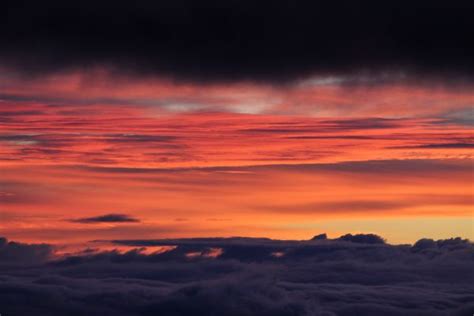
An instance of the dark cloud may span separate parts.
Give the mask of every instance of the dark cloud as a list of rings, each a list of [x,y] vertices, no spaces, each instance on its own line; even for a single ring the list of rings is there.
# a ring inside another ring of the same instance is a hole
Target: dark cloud
[[[107,135],[106,141],[112,143],[133,143],[131,144],[138,143],[164,143],[173,141],[177,139],[177,136],[163,135],[151,135],[131,134],[124,134],[120,135]]]
[[[44,114],[44,112],[35,110],[26,110],[22,111],[0,111],[0,117],[7,117],[25,116],[29,116],[40,115]],[[0,95],[0,99],[4,99],[1,97]]]
[[[356,119],[336,120],[332,120],[322,121],[322,123],[327,125],[336,130],[340,129],[343,130],[378,129],[382,129],[395,128],[401,126],[401,120],[397,119],[375,118],[365,118],[363,119]]]
[[[372,200],[345,200],[325,202],[318,201],[313,203],[301,204],[277,205],[263,205],[255,208],[261,210],[267,210],[271,212],[289,212],[306,214],[337,213],[355,213],[359,212],[363,213],[372,212],[376,212],[380,213],[393,211],[397,211],[410,208],[446,205],[460,205],[468,207],[473,204],[473,197],[470,195],[428,195],[419,195],[413,194],[411,195],[401,196],[401,200],[386,199]]]
[[[315,235],[311,240],[325,240],[327,239],[327,235],[326,233],[322,233],[322,234]]]
[[[422,175],[433,174],[435,170],[438,173],[463,173],[471,168],[469,160],[463,160],[447,159],[443,160],[415,159],[395,159],[391,160],[380,160],[358,161],[337,163],[319,164],[282,165],[278,166],[282,169],[310,172],[311,171],[336,171],[345,173],[362,174],[381,174],[386,175],[390,174],[416,175]],[[264,168],[266,167],[254,167],[250,170]]]
[[[374,140],[382,138],[383,137],[372,136],[352,135],[335,135],[337,136],[330,135],[327,135],[323,136],[290,136],[285,138],[290,139],[302,140],[309,139],[307,140],[317,139],[340,139],[359,140]]]
[[[274,164],[255,166],[231,167],[171,168],[143,168],[88,166],[74,166],[69,168],[101,174],[128,175],[134,175],[136,179],[146,182],[153,182],[157,181],[145,175],[177,174],[182,175],[177,182],[163,177],[158,181],[164,182],[209,185],[209,181],[201,181],[192,177],[193,172],[199,172],[203,171],[229,175],[231,171],[232,177],[227,177],[219,180],[223,184],[227,184],[231,181],[235,181],[236,177],[245,178],[250,182],[254,181],[249,175],[268,172],[279,171],[303,173],[334,173],[338,175],[365,176],[377,176],[382,175],[387,179],[396,179],[402,176],[408,179],[413,179],[430,177],[435,178],[450,176],[454,174],[461,176],[472,171],[472,163],[467,159],[394,159],[392,160],[379,160],[353,161],[334,163],[302,164]],[[308,211],[313,211],[318,208],[325,208],[330,210],[336,207],[340,210],[350,210],[352,206],[361,210],[365,208],[369,210],[376,210],[380,208],[387,210],[394,210],[397,205],[409,207],[424,204],[418,200],[407,197],[410,201],[398,202],[394,201],[366,200],[352,200],[344,202],[322,205],[321,200],[314,203],[299,205],[261,205],[265,207],[276,207],[283,211],[294,211],[296,207]],[[454,196],[449,203],[449,196],[442,196],[446,198],[443,203],[467,204],[462,202],[468,199],[458,199]],[[434,201],[440,197],[431,196],[430,200]]]
[[[457,149],[474,148],[474,143],[462,142],[457,142],[453,143],[440,143],[426,144],[410,146],[401,146],[391,147],[389,148],[396,149]]]
[[[357,234],[353,235],[351,234],[347,234],[340,237],[339,236],[339,240],[352,242],[356,243],[377,244],[384,244],[385,240],[381,237],[377,235],[373,234]]]
[[[286,134],[317,133],[328,133],[342,131],[382,129],[387,129],[400,127],[402,122],[398,119],[372,118],[367,118],[365,119],[350,119],[328,120],[322,120],[318,122],[318,124],[295,127],[291,126],[283,128],[276,127],[261,128],[243,129],[242,132],[252,134],[280,134],[284,135]],[[364,136],[353,136],[353,138],[362,138]],[[295,138],[305,138],[305,136],[298,136]],[[314,137],[311,134],[309,138]],[[332,136],[335,138],[339,136]],[[322,138],[323,136],[318,136]]]
[[[366,242],[373,235],[352,235],[364,239],[364,243],[331,239],[304,241],[282,241],[263,238],[210,238],[128,241],[116,241],[122,244],[146,245],[174,243],[177,247],[167,253],[147,255],[139,249],[123,253],[115,251],[99,252],[87,251],[46,262],[41,257],[17,259],[18,266],[10,265],[0,273],[0,304],[3,314],[16,316],[29,314],[44,315],[162,315],[166,316],[205,315],[255,316],[260,315],[301,316],[370,315],[471,315],[474,310],[473,299],[474,269],[474,246],[469,241],[459,238],[434,241],[426,239],[420,240],[414,246]],[[186,253],[212,248],[222,246],[224,251],[220,257],[187,257]],[[8,243],[0,238],[0,249],[4,249]],[[273,256],[278,251],[282,256]]]
[[[139,220],[128,215],[124,214],[106,214],[104,215],[103,215],[92,217],[73,219],[70,220],[71,222],[87,224],[100,223],[120,223],[139,222]]]
[[[423,201],[398,201],[376,200],[345,200],[347,201],[327,202],[318,202],[305,204],[281,205],[267,205],[258,208],[276,212],[288,212],[292,211],[296,213],[323,213],[368,212],[383,212],[392,211],[414,206],[423,205]]]
[[[36,264],[41,263],[52,257],[53,252],[53,247],[47,244],[28,244],[9,241],[6,238],[0,237],[0,265],[4,263],[31,264]]]
[[[419,0],[408,3],[396,1],[366,1],[362,3],[341,0],[332,2],[279,0],[275,1],[220,1],[208,0],[196,2],[188,0],[151,2],[147,1],[62,1],[54,0],[40,1],[6,1],[0,14],[0,54],[3,65],[20,70],[29,75],[106,65],[119,72],[146,75],[159,75],[202,82],[217,80],[266,80],[274,82],[287,81],[315,73],[324,75],[355,74],[361,72],[380,75],[387,71],[402,72],[438,77],[452,81],[470,79],[474,70],[472,37],[474,4],[470,1],[458,1],[452,2]]]
[[[441,124],[458,124],[468,126],[473,126],[474,124],[474,111],[472,106],[468,106],[468,107],[458,110],[453,110],[449,111],[443,115],[443,119],[438,122]]]

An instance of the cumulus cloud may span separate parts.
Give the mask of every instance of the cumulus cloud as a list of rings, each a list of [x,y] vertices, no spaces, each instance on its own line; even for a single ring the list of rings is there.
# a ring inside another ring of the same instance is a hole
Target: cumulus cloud
[[[354,235],[350,234],[347,234],[340,237],[339,238],[340,240],[358,243],[375,244],[384,244],[385,240],[381,237],[377,235],[373,234],[358,234]]]
[[[175,244],[168,252],[148,254],[137,249],[122,253],[117,251],[85,252],[44,262],[39,256],[36,260],[27,259],[27,265],[2,271],[0,278],[0,305],[3,313],[10,315],[23,315],[31,313],[39,315],[96,315],[103,314],[126,315],[229,315],[233,316],[274,315],[288,316],[325,315],[471,315],[474,310],[473,300],[474,280],[474,245],[467,240],[456,238],[438,241],[423,239],[412,245],[391,245],[372,241],[381,237],[373,235],[353,235],[361,240],[322,239],[303,241],[286,241],[261,238],[209,238],[119,241],[114,243],[142,246]],[[215,257],[187,257],[188,252],[222,247],[222,255]],[[12,244],[1,238],[0,249]],[[278,251],[282,256],[271,256]]]
[[[85,224],[102,223],[134,223],[139,222],[139,220],[135,218],[125,214],[104,214],[106,215],[102,215],[93,217],[89,217],[73,219],[69,220],[72,222]]]

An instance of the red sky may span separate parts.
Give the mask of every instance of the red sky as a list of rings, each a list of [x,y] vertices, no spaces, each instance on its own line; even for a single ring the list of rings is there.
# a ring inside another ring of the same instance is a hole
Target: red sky
[[[422,237],[442,238],[457,235],[473,238],[472,106],[474,99],[473,87],[421,85],[404,83],[344,85],[338,77],[315,78],[290,85],[274,86],[252,83],[208,85],[176,83],[157,79],[115,78],[103,70],[85,73],[71,73],[29,80],[6,73],[0,77],[0,234],[22,241],[77,242],[93,239],[216,236],[266,236],[274,238],[308,238],[324,230],[333,236],[349,232],[374,232],[386,237],[392,242],[410,242]],[[81,223],[73,220],[106,214],[127,214],[139,222],[107,222]]]

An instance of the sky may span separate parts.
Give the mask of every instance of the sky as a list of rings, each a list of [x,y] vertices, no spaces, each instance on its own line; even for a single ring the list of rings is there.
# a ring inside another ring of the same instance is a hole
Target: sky
[[[133,0],[3,0],[0,12],[0,316],[86,316],[106,315],[127,316],[356,316],[474,316],[474,18],[474,1],[400,0],[297,0]]]
[[[463,1],[453,7],[437,1],[420,1],[406,7],[393,1],[360,5],[345,1],[321,6],[310,1],[265,3],[204,1],[198,5],[186,0],[156,3],[113,1],[72,3],[59,1],[14,1],[0,15],[0,120],[0,234],[16,241],[73,244],[94,240],[248,236],[281,239],[307,239],[323,231],[334,237],[347,233],[377,233],[394,244],[411,243],[423,237],[439,239],[457,236],[473,239],[473,158],[474,90],[470,11],[473,5]]]

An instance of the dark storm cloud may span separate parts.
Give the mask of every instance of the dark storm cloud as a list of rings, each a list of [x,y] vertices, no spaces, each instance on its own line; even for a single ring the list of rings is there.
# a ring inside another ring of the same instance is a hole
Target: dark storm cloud
[[[103,215],[92,217],[73,219],[70,220],[71,222],[87,224],[102,223],[120,223],[139,222],[139,220],[128,215],[124,214],[106,214],[104,215]]]
[[[453,2],[420,0],[407,3],[393,0],[356,2],[350,1],[225,1],[206,0],[197,2],[188,0],[168,1],[65,1],[53,0],[41,1],[25,0],[21,1],[7,1],[0,12],[0,54],[3,66],[9,66],[30,75],[95,66],[107,66],[124,73],[159,75],[202,82],[217,80],[266,80],[281,82],[312,74],[354,74],[360,72],[379,74],[386,71],[405,72],[429,76],[455,75],[450,80],[471,79],[474,70],[472,37],[474,4],[470,1],[457,1]]]
[[[5,315],[153,315],[176,316],[186,315],[275,316],[396,315],[472,315],[474,274],[473,268],[474,252],[473,244],[460,238],[441,240],[422,239],[413,245],[396,246],[371,242],[379,236],[371,235],[345,235],[347,241],[335,240],[300,241],[281,241],[262,238],[209,238],[170,240],[179,246],[168,253],[147,255],[136,249],[122,254],[116,251],[97,253],[93,252],[59,259],[45,263],[39,260],[28,260],[29,265],[11,266],[0,271],[0,307]],[[186,252],[215,247],[218,243],[225,251],[217,258],[190,258],[185,256]],[[276,251],[283,253],[280,257],[270,255]],[[160,242],[142,240],[142,244]],[[0,238],[0,249],[6,244]],[[268,254],[263,260],[262,254]]]

